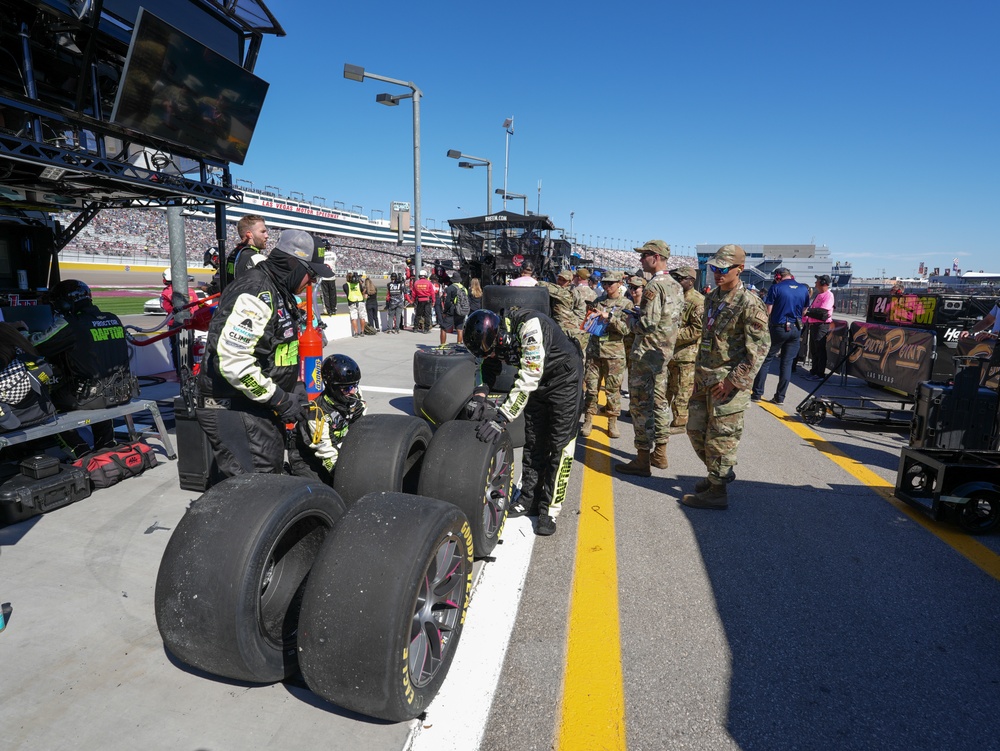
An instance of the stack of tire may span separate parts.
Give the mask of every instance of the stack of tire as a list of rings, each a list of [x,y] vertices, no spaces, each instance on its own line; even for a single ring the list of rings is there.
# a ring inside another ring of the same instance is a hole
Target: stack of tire
[[[464,346],[455,344],[442,347],[419,349],[414,353],[413,364],[414,385],[413,398],[413,414],[426,420],[436,429],[446,422],[465,417],[464,409],[472,395],[475,376],[475,358]],[[516,307],[538,310],[548,315],[550,311],[549,293],[544,287],[491,286],[484,287],[483,308],[497,312]],[[488,397],[497,406],[505,400],[513,386],[517,371],[515,366],[505,364]],[[515,448],[524,446],[524,415],[522,414],[507,427]]]
[[[502,531],[512,489],[513,446],[506,435],[493,445],[474,440],[475,424],[458,421],[441,427],[433,436],[425,421],[405,415],[370,415],[353,424],[342,446],[333,488],[298,477],[250,474],[225,480],[192,503],[168,542],[158,573],[155,596],[156,621],[167,650],[181,662],[214,675],[254,683],[274,683],[299,674],[320,697],[352,711],[391,721],[410,720],[424,711],[443,683],[461,635],[471,590],[473,559],[492,553]]]

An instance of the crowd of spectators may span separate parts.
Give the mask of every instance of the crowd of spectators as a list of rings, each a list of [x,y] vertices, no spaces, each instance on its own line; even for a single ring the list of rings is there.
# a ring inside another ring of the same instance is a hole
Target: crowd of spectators
[[[138,263],[148,262],[155,263],[169,258],[166,212],[149,209],[107,209],[99,212],[70,242],[64,250],[64,258],[74,254],[81,256],[100,256],[125,259]],[[400,245],[365,239],[334,237],[333,251],[337,256],[336,267],[338,275],[353,270],[364,270],[368,275],[381,276],[403,269],[406,259],[414,253],[414,247],[409,244]],[[217,245],[214,221],[209,218],[184,216],[185,240],[190,266],[201,266],[205,250]],[[634,270],[638,265],[634,251],[605,248],[585,248],[585,255],[597,265],[611,269]],[[450,250],[426,245],[422,248],[426,266],[432,266],[439,261],[458,262],[457,255]],[[671,259],[671,266],[698,266],[695,258],[678,256]],[[227,248],[234,247],[238,241],[234,223],[227,223]],[[67,226],[76,218],[76,213],[67,213],[61,216],[62,225]],[[275,244],[280,238],[280,229],[272,227],[270,239]]]

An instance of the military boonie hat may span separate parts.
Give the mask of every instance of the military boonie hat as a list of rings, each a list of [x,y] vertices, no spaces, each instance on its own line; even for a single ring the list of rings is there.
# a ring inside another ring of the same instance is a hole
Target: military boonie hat
[[[695,269],[689,266],[682,266],[673,270],[671,274],[677,277],[695,279],[697,278],[697,273]]]
[[[574,277],[574,272],[569,270],[563,270],[557,275],[559,279],[562,279],[567,281],[571,281]]]
[[[641,248],[635,248],[635,252],[644,253],[651,252],[668,259],[670,256],[671,251],[669,245],[665,242],[661,240],[652,240],[646,242]]]
[[[707,263],[718,267],[725,267],[745,264],[745,253],[742,247],[734,244],[728,244],[720,248],[716,253]]]
[[[576,271],[576,276],[581,279],[589,279],[590,275],[590,271],[585,268],[578,268]]]
[[[613,271],[609,271],[604,274],[603,279],[604,283],[613,283],[622,281],[623,275],[621,272]]]

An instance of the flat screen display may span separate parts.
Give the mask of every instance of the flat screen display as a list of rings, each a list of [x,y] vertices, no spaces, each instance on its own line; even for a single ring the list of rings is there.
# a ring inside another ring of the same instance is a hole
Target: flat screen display
[[[112,115],[112,122],[140,133],[164,139],[222,161],[243,165],[268,87],[267,83],[142,8],[138,16]]]

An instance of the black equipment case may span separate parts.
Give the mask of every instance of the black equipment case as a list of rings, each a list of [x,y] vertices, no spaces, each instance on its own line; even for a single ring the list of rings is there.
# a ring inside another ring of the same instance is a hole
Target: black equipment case
[[[911,425],[910,447],[918,448],[980,450],[996,450],[997,432],[998,394],[991,389],[979,387],[972,391],[971,398],[961,393],[960,387],[934,382],[922,382],[918,387],[914,416]]]
[[[67,505],[91,496],[91,487],[88,475],[83,469],[59,464],[57,473],[37,478],[19,474],[9,475],[0,485],[0,526],[6,526]]]
[[[179,396],[174,398],[174,409],[177,451],[177,465],[180,487],[185,490],[202,492],[208,489],[212,483],[218,479],[218,470],[208,438],[193,414],[189,414],[184,396]]]

